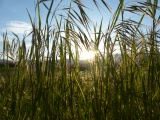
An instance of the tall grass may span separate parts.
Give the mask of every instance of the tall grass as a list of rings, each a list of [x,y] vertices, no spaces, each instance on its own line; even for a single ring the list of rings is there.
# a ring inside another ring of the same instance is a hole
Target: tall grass
[[[100,23],[98,28],[94,25],[94,39],[90,38],[91,25],[91,21],[85,11],[86,7],[82,2],[78,0],[72,1],[69,7],[63,10],[68,14],[56,16],[56,12],[62,1],[54,8],[54,0],[51,1],[49,6],[42,0],[37,2],[36,7],[37,17],[36,21],[31,18],[29,11],[28,13],[32,27],[32,31],[28,36],[31,36],[31,40],[32,44],[29,50],[27,50],[25,41],[27,36],[25,35],[21,43],[19,38],[14,32],[15,40],[10,44],[6,33],[4,36],[3,55],[9,59],[13,58],[17,60],[17,66],[11,70],[7,65],[0,71],[0,118],[6,120],[16,119],[14,120],[43,119],[58,119],[56,120],[71,119],[73,120],[78,119],[82,120],[86,119],[90,120],[94,119],[98,120],[109,119],[130,119],[134,120],[141,119],[160,119],[160,95],[159,97],[160,79],[159,40],[159,15],[157,18],[158,4],[158,0],[151,1],[139,2],[124,7],[124,0],[120,0],[118,7],[113,16],[107,29],[107,33],[102,31],[103,22]],[[89,63],[91,68],[82,72],[80,69],[79,62],[80,58],[79,54],[82,45],[89,50],[94,47],[94,49],[97,53],[93,61]],[[134,14],[139,14],[142,16],[139,21],[125,18],[125,12],[130,12]],[[143,21],[147,15],[152,21],[152,25],[147,31],[143,29]],[[42,26],[41,11],[40,5],[43,5],[48,11],[46,17],[45,24]],[[114,49],[118,43],[120,50],[121,59],[117,62],[114,57]],[[72,4],[76,4],[79,12],[72,8]],[[70,65],[73,60],[75,67],[70,70]],[[104,46],[103,51],[100,50],[100,45],[102,42]],[[107,10],[110,10],[107,4],[102,0]],[[93,1],[98,9],[98,2],[93,0]],[[53,21],[56,25],[53,27]],[[111,35],[114,34],[114,39]]]

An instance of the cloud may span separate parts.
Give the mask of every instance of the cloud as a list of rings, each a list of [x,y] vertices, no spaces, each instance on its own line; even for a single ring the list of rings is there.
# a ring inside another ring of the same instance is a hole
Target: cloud
[[[32,30],[32,26],[28,23],[20,21],[9,21],[8,23],[7,21],[6,27],[2,29],[2,32],[8,31],[9,32],[13,32],[17,34],[21,34],[28,33]]]
[[[32,28],[32,26],[28,23],[20,21],[10,21],[6,23],[6,27],[2,28],[0,31],[0,33],[5,33],[7,30],[8,35],[7,36],[9,41],[11,42],[15,36],[9,32],[15,32],[13,33],[17,34],[21,41],[22,39],[24,34],[26,34],[30,32],[31,32]],[[0,36],[0,52],[2,52],[3,44],[3,38],[1,34]],[[29,44],[30,43],[26,43],[27,46],[29,46]],[[26,39],[27,42],[30,40],[27,39],[28,37]]]
[[[3,50],[3,38],[4,37],[0,36],[0,54]]]
[[[0,36],[0,42],[4,41],[3,40],[3,38],[1,34]]]

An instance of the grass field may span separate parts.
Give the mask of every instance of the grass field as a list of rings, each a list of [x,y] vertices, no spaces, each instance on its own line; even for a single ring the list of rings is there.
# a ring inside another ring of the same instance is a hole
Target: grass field
[[[124,0],[120,0],[119,5],[112,18],[106,32],[102,32],[102,21],[98,26],[93,28],[95,33],[94,39],[90,39],[89,19],[84,7],[80,0],[71,1],[78,5],[79,12],[76,12],[70,5],[67,9],[67,15],[57,19],[56,15],[54,16],[52,11],[53,10],[54,0],[50,1],[50,6],[43,1],[37,3],[36,11],[37,13],[36,21],[31,17],[29,11],[28,13],[32,27],[32,32],[30,33],[32,44],[29,50],[26,49],[25,37],[21,44],[17,45],[20,41],[18,36],[13,33],[16,38],[14,44],[11,45],[7,37],[7,32],[3,37],[4,44],[3,55],[7,58],[14,58],[17,62],[17,66],[12,68],[6,67],[0,68],[0,119],[5,120],[113,120],[156,120],[160,119],[160,63],[159,40],[159,24],[160,20],[158,14],[158,0],[148,0],[141,2],[130,3],[124,10]],[[80,59],[79,53],[80,51],[80,46],[84,46],[88,50],[94,49],[96,53],[93,59],[89,61],[89,69],[81,72],[79,63]],[[48,10],[44,27],[42,27],[40,4],[45,6]],[[138,22],[131,19],[126,19],[124,12],[130,12],[133,14],[139,14],[142,16]],[[143,19],[147,16],[152,22],[152,26],[149,27],[147,31],[143,29]],[[120,48],[121,59],[115,62],[114,48],[117,44]],[[75,66],[72,70],[68,70],[68,61],[70,64],[72,60]],[[107,3],[103,2],[107,10],[109,10]],[[51,25],[53,20],[56,24],[55,28]],[[103,51],[100,50],[100,44],[103,43]],[[48,46],[52,41],[52,47]],[[29,59],[30,63],[26,64]],[[114,39],[111,35],[114,34]],[[94,43],[91,46],[90,42]],[[96,1],[92,1],[96,4]]]

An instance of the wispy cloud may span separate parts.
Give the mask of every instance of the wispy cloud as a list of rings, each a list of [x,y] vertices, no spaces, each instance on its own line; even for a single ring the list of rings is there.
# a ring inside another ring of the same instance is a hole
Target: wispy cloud
[[[13,32],[18,35],[19,38],[22,39],[24,34],[26,34],[30,32],[31,32],[32,28],[32,26],[28,23],[20,21],[10,21],[6,23],[6,27],[2,28],[0,31],[0,33],[5,33],[7,30],[8,34],[7,36],[9,41],[12,41],[15,36],[12,34],[9,33],[12,32]],[[0,35],[0,52],[2,52],[3,44],[3,37],[4,36]],[[30,46],[30,42],[28,42],[25,44],[29,47]],[[28,39],[25,40],[28,41]]]
[[[9,32],[13,32],[17,34],[21,34],[28,33],[32,30],[32,26],[28,23],[20,21],[9,21],[8,23],[7,21],[6,27],[2,29],[2,32],[8,31]]]

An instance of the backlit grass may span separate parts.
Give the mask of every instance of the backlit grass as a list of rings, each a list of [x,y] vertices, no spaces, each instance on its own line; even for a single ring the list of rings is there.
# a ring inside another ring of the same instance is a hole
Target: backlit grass
[[[14,32],[15,38],[15,42],[11,45],[8,41],[7,34],[6,32],[3,36],[4,45],[3,52],[4,57],[9,59],[13,58],[17,61],[17,65],[12,69],[6,66],[0,69],[0,119],[9,120],[13,119],[16,120],[36,120],[40,119],[59,120],[95,120],[102,120],[123,119],[136,120],[138,119],[151,120],[160,118],[160,77],[159,38],[159,16],[157,17],[159,7],[158,6],[158,0],[139,2],[132,5],[132,3],[124,8],[124,0],[120,0],[119,5],[112,18],[106,32],[101,31],[103,24],[99,22],[99,27],[94,26],[94,39],[90,38],[91,35],[90,30],[91,28],[89,18],[85,10],[85,5],[78,0],[72,1],[69,7],[65,9],[67,14],[63,15],[58,15],[54,14],[57,10],[54,5],[54,0],[50,0],[50,5],[45,4],[45,0],[40,2],[37,1],[36,11],[37,13],[36,21],[31,17],[29,11],[28,14],[32,27],[32,31],[28,36],[30,36],[32,44],[29,50],[26,47],[26,35],[19,45],[20,39]],[[93,59],[88,61],[88,69],[82,71],[79,63],[81,46],[83,46],[88,50],[94,49],[96,53]],[[126,11],[140,14],[141,16],[139,21],[135,21],[131,19],[126,19],[125,14]],[[42,23],[40,5],[44,5],[48,11],[46,17],[44,26]],[[143,29],[143,20],[147,15],[152,22],[152,24],[147,31]],[[120,58],[115,60],[114,49],[118,45],[120,49]],[[79,12],[72,8],[73,3],[77,5]],[[107,10],[110,10],[107,4],[102,0]],[[74,68],[69,68],[72,62],[74,63]],[[102,51],[99,44],[103,44],[103,49]],[[97,5],[97,1],[92,1]],[[53,21],[56,25],[52,25]]]

